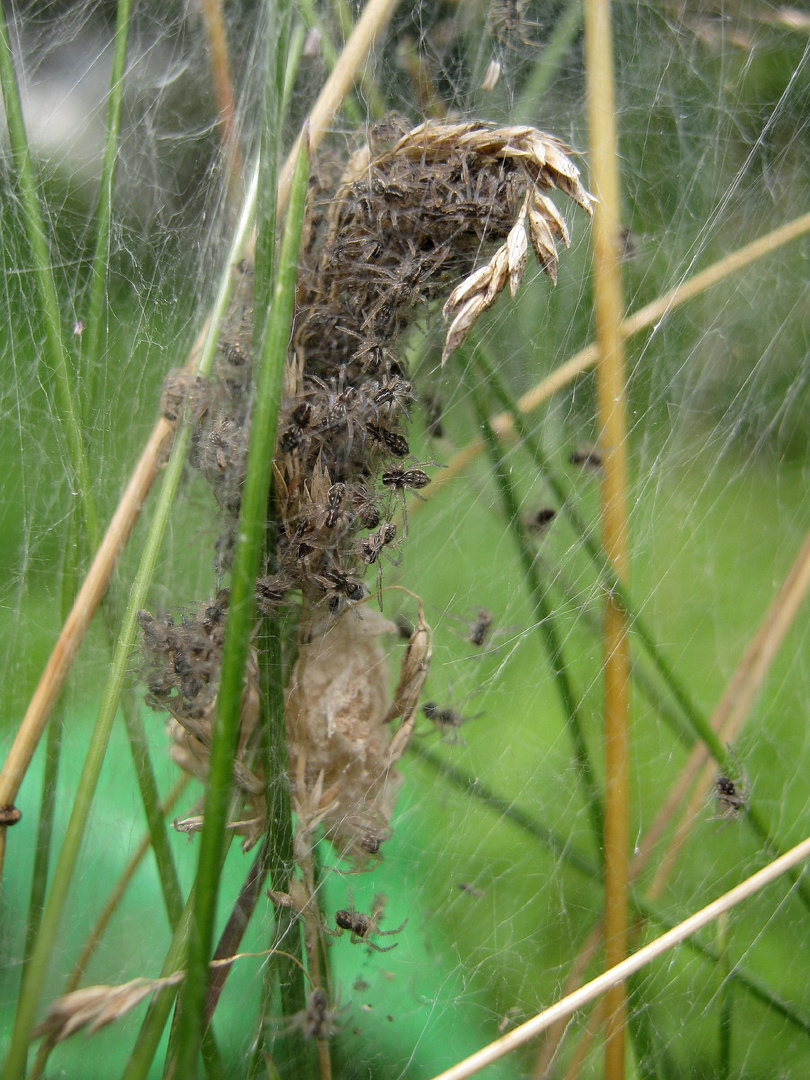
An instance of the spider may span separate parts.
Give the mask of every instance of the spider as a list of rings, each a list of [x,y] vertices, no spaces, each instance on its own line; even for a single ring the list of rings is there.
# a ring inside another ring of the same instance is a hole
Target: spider
[[[470,719],[475,719],[481,713],[469,718],[453,708],[440,706],[434,702],[428,701],[423,704],[422,711],[426,718],[432,721],[438,730],[444,732],[442,740],[451,743],[464,743],[458,734],[458,729]]]
[[[484,644],[489,634],[493,621],[493,616],[488,610],[482,607],[478,611],[476,619],[469,626],[469,632],[467,638],[468,642],[480,648]]]
[[[317,574],[312,577],[323,589],[327,595],[331,594],[329,602],[336,603],[341,595],[351,602],[359,602],[367,595],[365,583],[344,572],[336,567],[331,567],[321,574]]]
[[[389,430],[381,426],[370,423],[367,426],[367,431],[372,438],[386,447],[393,456],[402,458],[410,456],[410,447],[405,437],[398,433]]]
[[[720,775],[715,779],[715,790],[719,811],[718,817],[726,819],[730,819],[747,809],[747,798],[743,788],[728,776]]]
[[[377,532],[369,535],[363,539],[360,545],[360,557],[368,566],[377,562],[377,596],[380,607],[382,611],[382,563],[381,556],[385,547],[392,544],[396,536],[396,526],[390,522],[386,522]],[[397,565],[399,560],[388,554],[388,558]]]
[[[382,907],[379,898],[375,898],[372,913],[368,915],[354,910],[353,901],[350,894],[350,908],[338,910],[335,914],[336,930],[327,932],[332,936],[338,937],[348,930],[352,944],[364,943],[374,950],[380,952],[387,952],[397,947],[398,942],[386,947],[380,946],[369,940],[371,935],[382,936],[391,936],[400,933],[408,922],[407,917],[400,926],[393,930],[385,931],[379,930],[378,921],[382,916]]]
[[[336,1005],[330,1009],[327,996],[323,989],[316,987],[312,991],[308,998],[306,1008],[295,1014],[290,1019],[288,1025],[290,1031],[299,1031],[303,1039],[327,1040],[335,1035],[339,1026],[337,1019],[345,1010]]]

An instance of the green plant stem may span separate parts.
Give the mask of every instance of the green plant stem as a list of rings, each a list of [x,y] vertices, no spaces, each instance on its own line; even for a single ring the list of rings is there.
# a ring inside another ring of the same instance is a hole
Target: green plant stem
[[[113,721],[128,668],[130,655],[137,633],[137,613],[144,605],[182,473],[190,438],[190,427],[185,423],[177,433],[165,473],[152,524],[132,588],[111,665],[110,673],[89,747],[43,917],[39,935],[21,986],[13,1035],[3,1075],[4,1080],[20,1077],[24,1074],[28,1042],[47,975],[50,959],[55,952],[59,927],[108,743]]]
[[[254,277],[253,345],[256,355],[260,352],[272,293],[277,211],[277,189],[283,138],[283,113],[286,65],[288,55],[291,0],[270,0],[267,11],[267,70],[264,82],[264,95],[260,154],[262,165],[260,170],[257,203]]]
[[[48,732],[42,781],[42,789],[25,943],[23,972],[27,968],[39,932],[45,901],[50,864],[50,858],[63,726],[63,708],[60,700],[56,706]],[[61,581],[60,613],[63,622],[71,609],[78,585],[79,533],[78,510],[75,506],[67,522]]]
[[[522,90],[514,111],[514,124],[528,124],[536,122],[538,106],[555,80],[571,46],[581,29],[583,21],[583,0],[570,0],[560,14],[548,40],[544,45],[540,56]]]
[[[170,928],[174,931],[181,916],[183,907],[182,893],[171,847],[156,780],[149,753],[148,743],[133,687],[125,687],[122,699],[122,710],[145,814]]]
[[[264,541],[277,417],[293,309],[298,255],[307,188],[309,149],[306,137],[298,154],[276,278],[272,308],[256,382],[246,474],[234,560],[215,725],[213,735],[197,876],[194,918],[189,944],[186,977],[180,996],[180,1018],[174,1076],[184,1079],[194,1075],[202,1034],[215,913],[219,889],[226,820],[239,727],[244,674],[253,615],[253,593]]]
[[[32,260],[38,311],[44,324],[45,342],[43,365],[49,375],[42,380],[45,385],[53,378],[54,388],[53,410],[66,451],[70,490],[80,507],[88,544],[92,551],[97,548],[100,540],[98,517],[93,496],[78,410],[73,391],[73,376],[68,363],[60,310],[50,256],[24,124],[4,13],[0,5],[0,80],[12,159],[26,237]]]
[[[538,471],[545,477],[562,513],[579,536],[584,549],[596,567],[605,588],[619,600],[636,633],[659,673],[696,735],[707,743],[714,755],[715,751],[720,755],[717,759],[721,768],[727,764],[727,756],[705,718],[697,708],[663,656],[654,638],[645,625],[626,588],[621,582],[599,546],[593,541],[591,530],[576,511],[573,498],[565,483],[552,467],[541,447],[530,431],[527,421],[495,369],[490,357],[480,344],[476,344],[475,361],[485,374],[489,388],[510,416],[520,440],[532,459]]]
[[[442,758],[432,750],[423,747],[415,740],[409,744],[409,753],[427,764],[447,781],[464,794],[486,806],[496,815],[512,822],[528,835],[540,841],[548,847],[554,859],[561,858],[566,864],[597,884],[601,882],[601,871],[598,865],[586,856],[581,854],[572,846],[570,839],[556,832],[516,805],[513,800],[498,795],[479,778],[466,774],[451,762]]]
[[[327,67],[331,72],[335,67],[338,59],[339,53],[320,17],[313,0],[300,0],[299,7],[299,12],[308,30],[316,28],[320,34],[319,50]],[[362,110],[358,104],[354,93],[346,93],[341,105],[343,111],[352,127],[357,128],[364,122],[364,116]]]
[[[479,423],[483,434],[494,475],[500,491],[504,515],[516,544],[526,583],[535,611],[536,623],[542,638],[562,704],[566,724],[572,741],[575,765],[590,818],[596,850],[602,852],[603,813],[602,800],[591,763],[579,713],[579,708],[568,672],[554,617],[537,573],[533,548],[527,532],[521,521],[517,501],[500,443],[489,422],[487,412],[479,394],[474,387],[472,391]]]
[[[105,144],[100,180],[99,196],[95,214],[96,228],[96,241],[90,272],[87,314],[84,330],[81,338],[86,366],[89,373],[88,389],[84,403],[85,423],[92,412],[96,395],[95,389],[106,322],[105,318],[111,245],[112,199],[120,137],[123,90],[132,0],[118,0],[116,14],[110,90],[108,105]]]
[[[146,1080],[168,1019],[171,1008],[178,990],[178,985],[164,988],[154,995],[149,1005],[127,1065],[122,1076],[122,1080]],[[193,915],[194,895],[193,889],[187,900],[179,923],[175,931],[160,974],[167,977],[180,969],[187,947]]]

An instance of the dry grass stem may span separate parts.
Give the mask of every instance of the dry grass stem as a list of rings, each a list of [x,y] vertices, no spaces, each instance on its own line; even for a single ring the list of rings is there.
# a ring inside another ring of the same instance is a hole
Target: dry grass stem
[[[731,745],[737,736],[761,688],[776,654],[801,607],[810,588],[810,534],[807,534],[798,555],[753,638],[746,649],[710,720],[712,726],[724,744]],[[672,815],[699,771],[700,775],[679,821],[673,838],[657,869],[649,890],[651,899],[659,895],[717,778],[717,768],[704,744],[698,744],[692,751],[665,804],[641,840],[633,865],[641,871]]]
[[[623,320],[619,331],[625,340],[654,325],[685,303],[718,284],[731,275],[810,231],[810,213],[806,213],[730,254],[671,289]],[[590,342],[518,399],[517,406],[522,413],[530,413],[569,384],[578,376],[593,367],[598,357],[598,345]],[[425,495],[425,502],[436,496],[443,486],[464,470],[484,450],[484,442],[476,440],[456,453]],[[501,413],[491,417],[491,425],[498,436],[504,439],[514,436],[514,424],[509,413]],[[420,503],[414,503],[407,508],[409,513],[419,513]]]
[[[435,1076],[432,1080],[464,1080],[531,1040],[562,1018],[570,1016],[580,1008],[604,994],[609,988],[625,982],[629,977],[762,889],[810,856],[810,837],[806,839],[723,895],[598,977],[525,1023],[450,1068]]]
[[[185,977],[185,971],[177,971],[171,975],[155,979],[139,977],[118,985],[97,985],[75,990],[59,998],[51,1004],[43,1021],[32,1031],[32,1038],[47,1036],[53,1044],[62,1041],[86,1027],[88,1036],[94,1034],[103,1027],[121,1018],[152,994],[162,989],[180,984]],[[288,953],[275,949],[270,949],[258,952],[241,952],[231,956],[211,961],[210,968],[226,967],[243,958],[282,955],[301,966],[300,961]]]
[[[596,366],[598,438],[602,453],[601,514],[602,547],[618,578],[626,585],[628,572],[627,504],[626,393],[622,328],[623,307],[620,249],[620,202],[610,6],[608,0],[584,0],[585,58],[591,174],[599,200],[592,229],[595,321],[599,354]],[[604,824],[604,905],[605,964],[615,968],[627,954],[627,921],[629,882],[629,723],[630,684],[628,618],[617,598],[609,591],[605,596],[603,659],[605,775]],[[606,991],[604,1017],[604,1080],[624,1080],[625,1064],[626,993],[623,985],[615,984]]]
[[[162,452],[174,427],[162,418],[155,427],[130,479],[41,677],[18,730],[0,775],[0,807],[12,806],[54,705],[59,696],[85,633],[105,592],[115,565],[131,534],[158,470]],[[4,841],[5,829],[0,829],[0,843]]]

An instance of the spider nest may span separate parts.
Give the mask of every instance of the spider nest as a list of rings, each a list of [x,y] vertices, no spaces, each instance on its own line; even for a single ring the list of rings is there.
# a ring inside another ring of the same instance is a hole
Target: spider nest
[[[443,361],[462,343],[477,319],[508,286],[513,295],[523,277],[530,247],[544,272],[556,281],[558,243],[569,244],[567,226],[548,194],[557,188],[590,214],[593,206],[563,143],[530,127],[428,122],[412,129],[393,117],[370,131],[367,145],[353,155],[336,183],[313,179],[305,227],[294,327],[281,404],[274,464],[273,546],[255,590],[259,613],[288,614],[298,611],[298,654],[286,694],[291,786],[299,820],[299,851],[308,852],[310,836],[319,825],[340,852],[359,864],[376,855],[391,831],[391,816],[400,779],[395,766],[408,743],[430,656],[430,633],[422,612],[402,662],[399,684],[390,699],[388,665],[382,639],[396,628],[364,606],[366,571],[403,538],[392,520],[407,491],[430,483],[429,473],[409,466],[408,421],[416,394],[405,363],[396,353],[399,340],[416,319],[441,299],[448,326]],[[212,486],[223,520],[216,565],[220,575],[230,564],[241,499],[251,410],[251,274],[247,266],[223,335],[213,380],[171,374],[164,389],[164,413],[174,419],[184,406],[194,425],[192,463]],[[195,775],[205,775],[215,707],[224,620],[211,620],[214,600],[179,625],[141,613],[151,704],[171,712],[175,759]],[[246,670],[237,783],[245,793],[248,842],[265,830],[263,778],[252,766],[258,701],[255,656]]]

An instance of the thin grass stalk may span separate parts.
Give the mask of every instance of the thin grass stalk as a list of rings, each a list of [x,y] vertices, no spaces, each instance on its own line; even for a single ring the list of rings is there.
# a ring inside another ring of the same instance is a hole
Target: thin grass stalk
[[[544,454],[484,350],[479,347],[476,351],[476,362],[485,370],[489,388],[509,412],[523,444],[530,453],[538,469],[546,478],[549,486],[559,501],[561,511],[581,535],[583,546],[593,560],[611,597],[617,600],[627,615],[633,629],[698,739],[706,746],[719,769],[728,773],[734,773],[734,759],[710,723],[695,706],[684,686],[677,678],[646,624],[634,606],[628,591],[603,553],[592,541],[586,527],[573,507],[573,501],[561,479],[551,469]],[[784,847],[758,807],[749,801],[746,819],[762,842],[769,856],[773,857],[783,851]],[[796,891],[806,908],[810,911],[810,889],[800,881]],[[797,581],[804,582],[804,573],[810,573],[810,555],[803,571],[797,570]],[[806,547],[810,553],[810,536]],[[793,590],[793,584],[785,587]]]
[[[107,682],[54,876],[39,935],[28,970],[21,986],[13,1036],[3,1076],[7,1080],[23,1076],[28,1042],[47,974],[50,959],[56,950],[56,941],[63,911],[98,781],[122,688],[128,672],[130,654],[136,640],[138,611],[144,606],[166,527],[180,481],[190,440],[190,425],[184,424],[178,432],[166,470],[152,525],[132,588]]]
[[[50,865],[50,860],[64,718],[64,711],[60,702],[48,733],[42,780],[42,788],[25,940],[23,970],[27,967],[38,935],[45,903]],[[75,505],[67,523],[60,587],[60,604],[62,620],[66,618],[72,604],[78,583],[79,536],[80,530],[78,509]]]
[[[259,184],[257,203],[255,254],[253,294],[254,308],[253,346],[256,353],[260,352],[272,293],[277,214],[277,187],[283,139],[284,97],[292,3],[288,0],[270,0],[265,17],[267,22],[267,70],[264,82],[264,98],[261,137]]]
[[[544,476],[560,507],[560,511],[580,537],[584,549],[598,570],[606,590],[620,602],[636,633],[662,679],[698,738],[714,739],[714,735],[684,686],[675,675],[627,590],[603,551],[593,540],[590,529],[577,512],[574,499],[563,480],[552,467],[540,445],[531,432],[527,422],[484,349],[476,349],[476,361],[485,373],[491,391],[506,409],[514,425],[522,444],[530,454],[539,473]],[[725,767],[727,754],[715,740],[714,748],[722,757],[721,767]]]
[[[180,998],[180,1019],[174,1075],[182,1078],[193,1075],[202,1034],[208,975],[228,807],[240,717],[244,672],[253,617],[253,594],[264,542],[277,416],[293,310],[298,255],[307,189],[309,150],[306,138],[301,142],[292,182],[290,204],[280,252],[272,307],[263,350],[258,365],[247,466],[234,559],[219,688],[197,874],[195,907],[184,983]]]
[[[400,0],[369,0],[356,24],[351,36],[346,43],[307,120],[308,137],[310,154],[314,154],[351,87],[376,40],[386,28]],[[289,188],[295,159],[303,137],[303,132],[288,156],[280,177],[279,214],[285,206],[285,193]]]
[[[118,557],[133,529],[142,505],[157,472],[160,452],[173,428],[166,420],[161,420],[155,429],[139,461],[60,634],[35,690],[0,773],[0,806],[12,806],[20,787],[85,634],[105,591]],[[0,876],[3,866],[5,830],[0,829]]]
[[[567,670],[562,648],[551,608],[545,595],[534,561],[534,552],[526,530],[521,521],[517,500],[500,444],[488,421],[487,414],[480,396],[473,387],[472,393],[479,423],[483,431],[493,472],[500,492],[504,515],[516,545],[525,580],[535,611],[535,618],[560,697],[566,726],[572,741],[575,767],[591,822],[596,850],[601,851],[604,815],[601,795],[596,781],[583,731],[576,697]]]
[[[93,496],[78,409],[73,390],[74,375],[68,364],[67,349],[62,330],[62,317],[52,270],[52,265],[25,128],[4,13],[0,6],[0,79],[14,175],[18,187],[23,224],[32,259],[36,301],[35,311],[43,320],[45,332],[44,368],[49,369],[42,379],[44,385],[54,379],[53,411],[66,452],[69,489],[78,503],[89,546],[93,551],[97,548],[100,537],[98,517]]]
[[[289,893],[295,862],[293,823],[291,806],[283,682],[281,626],[279,620],[266,617],[262,620],[259,642],[260,648],[261,712],[264,734],[262,749],[265,774],[269,779],[267,786],[267,818],[269,825],[267,866],[274,891]],[[280,998],[282,1016],[291,1017],[306,1007],[306,991],[301,970],[287,955],[272,955],[265,968],[256,1026],[256,1037],[250,1060],[249,1077],[262,1075],[267,1034],[277,990]],[[279,1065],[283,1076],[285,1061],[289,1069],[304,1062],[309,1073],[315,1072],[314,1047],[305,1045],[299,1033],[291,1032],[284,1040]],[[298,937],[298,949],[301,942],[301,930],[295,912],[277,907],[272,942],[273,949],[284,949],[285,939]]]
[[[240,184],[243,168],[236,122],[234,97],[222,0],[201,0],[201,11],[207,39],[212,88],[218,117],[218,131],[227,173],[227,188],[231,202],[238,205],[241,195]]]
[[[141,509],[159,469],[160,457],[175,427],[162,417],[155,427],[127,486],[76,600],[43,672],[0,774],[0,806],[12,805],[86,631],[103,597],[117,560],[135,526]],[[256,194],[258,170],[257,166],[229,252],[229,256],[208,323],[208,329],[192,354],[197,360],[197,374],[208,375],[212,366],[218,338],[216,330],[225,314],[235,285],[230,266],[238,260],[250,230]],[[3,863],[5,830],[0,829],[0,875]],[[151,528],[158,527],[157,517]]]
[[[660,686],[639,659],[631,654],[630,661],[630,671],[634,684],[670,729],[675,737],[685,746],[692,746],[694,742],[694,734],[686,725],[680,713],[665,695]],[[577,611],[579,621],[595,637],[601,640],[602,626],[589,609],[587,602],[584,603],[577,598],[578,591],[571,581],[567,580],[564,573],[557,564],[543,558],[539,550],[535,555],[535,560],[540,576],[548,580],[564,604],[574,607]]]
[[[603,458],[601,513],[603,549],[617,579],[626,584],[628,573],[627,532],[626,394],[623,343],[620,330],[623,304],[619,250],[620,210],[610,0],[585,0],[585,62],[591,174],[597,200],[592,228],[595,318],[599,357],[596,368],[599,441]],[[609,590],[605,597],[604,650],[605,796],[605,963],[614,968],[627,954],[629,871],[629,618],[620,601]],[[604,1080],[623,1080],[625,1069],[626,988],[621,984],[610,987],[605,996],[604,1057]]]
[[[570,0],[559,15],[549,38],[543,45],[541,54],[522,90],[514,111],[514,124],[532,124],[536,122],[538,106],[555,80],[583,23],[583,0]]]
[[[299,0],[298,11],[308,31],[316,30],[320,37],[318,47],[319,52],[329,71],[334,70],[340,58],[340,52],[333,41],[328,29],[323,23],[316,8],[314,0]],[[364,121],[364,114],[353,92],[349,91],[342,102],[341,107],[351,127],[358,128]],[[359,81],[362,86],[363,80],[363,75],[359,74]]]
[[[810,211],[734,251],[674,287],[623,320],[619,329],[624,340],[658,323],[686,302],[697,297],[735,273],[810,231]],[[524,414],[530,413],[567,386],[578,376],[593,367],[598,357],[598,346],[590,342],[518,399],[517,410]],[[476,440],[457,452],[441,474],[435,477],[423,497],[426,502],[435,497],[442,489],[484,450],[483,440]],[[507,438],[516,430],[512,411],[507,411],[490,418],[498,437]],[[416,502],[408,511],[415,513],[419,511],[421,504]]]
[[[89,386],[84,403],[85,425],[92,413],[95,400],[103,337],[106,330],[107,292],[111,245],[112,200],[120,138],[123,90],[131,12],[131,0],[118,0],[116,11],[110,90],[108,102],[106,131],[98,198],[94,219],[96,223],[96,236],[89,280],[86,323],[81,338],[84,362],[89,376]]]
[[[604,994],[611,987],[623,983],[632,975],[732,909],[810,857],[810,837],[804,840],[744,881],[646,945],[615,967],[607,970],[589,983],[536,1016],[449,1069],[435,1076],[432,1080],[465,1080],[490,1064],[533,1039],[558,1019],[571,1015],[580,1008]]]
[[[754,637],[748,646],[709,721],[724,743],[730,744],[736,735],[769,669],[777,650],[800,608],[810,585],[810,534],[808,534]],[[638,841],[631,865],[631,880],[635,881],[642,873],[701,765],[704,771],[677,825],[670,844],[660,861],[644,902],[648,905],[660,895],[697,818],[697,812],[715,778],[715,767],[702,743],[694,748],[652,824]],[[565,1024],[552,1026],[538,1058],[533,1077],[537,1080],[544,1076],[563,1036]],[[580,949],[565,986],[572,989],[580,985],[584,967],[595,953],[595,941],[593,931]],[[644,905],[634,893],[634,905],[638,908]]]
[[[152,997],[131,1054],[122,1076],[122,1080],[146,1080],[149,1073],[178,990],[177,985],[165,987]],[[193,917],[194,895],[193,889],[186,902],[181,920],[174,934],[160,973],[161,977],[172,975],[182,968],[183,957],[186,953]]]
[[[724,744],[731,745],[737,736],[766,677],[777,651],[800,609],[810,589],[810,531],[804,541],[795,560],[767,611],[757,632],[745,650],[741,659],[710,719],[710,724]],[[634,874],[641,872],[699,770],[703,770],[684,809],[671,844],[659,863],[651,889],[652,895],[658,895],[677,860],[677,856],[687,835],[699,804],[705,797],[715,778],[714,768],[704,747],[699,745],[694,748],[656,818],[640,840],[634,860]]]
[[[499,818],[511,821],[529,836],[540,841],[548,849],[555,860],[560,859],[570,867],[597,884],[601,883],[602,877],[599,865],[573,847],[569,838],[559,833],[516,805],[513,800],[500,796],[478,777],[466,774],[454,764],[414,741],[408,746],[408,753],[427,764],[439,775],[463,794],[491,810]]]

